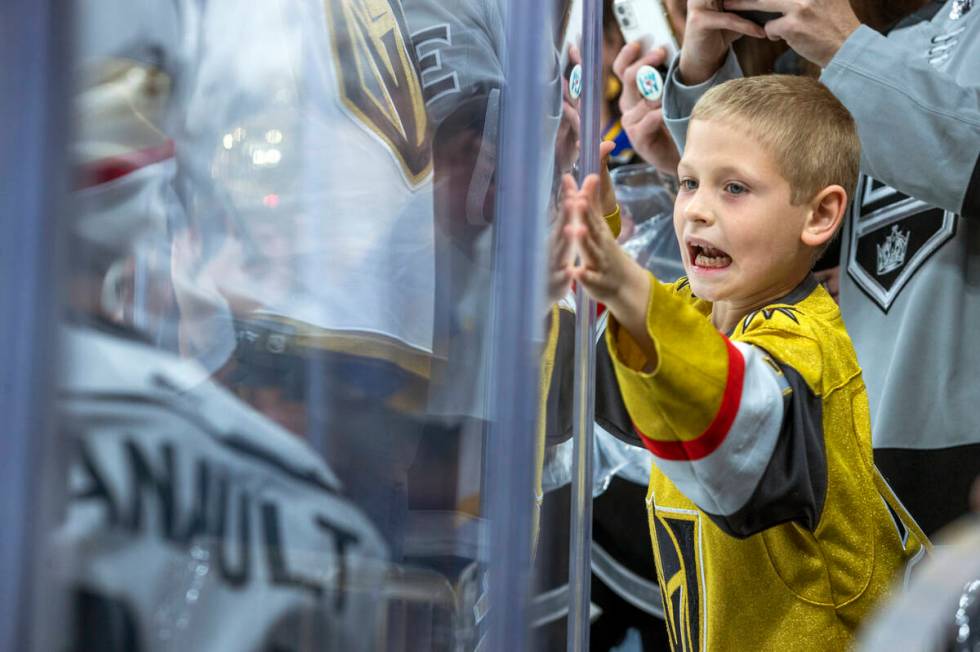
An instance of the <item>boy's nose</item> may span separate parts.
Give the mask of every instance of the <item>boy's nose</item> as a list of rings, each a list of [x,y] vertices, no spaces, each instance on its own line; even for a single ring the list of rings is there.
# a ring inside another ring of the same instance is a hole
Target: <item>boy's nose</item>
[[[698,192],[692,196],[684,207],[683,212],[684,218],[689,221],[700,222],[709,224],[714,221],[714,214],[711,208],[705,200],[702,193]]]

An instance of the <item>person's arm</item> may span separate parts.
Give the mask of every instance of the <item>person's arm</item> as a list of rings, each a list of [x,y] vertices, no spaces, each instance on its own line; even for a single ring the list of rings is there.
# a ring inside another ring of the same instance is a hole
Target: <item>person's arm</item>
[[[625,45],[613,64],[613,70],[623,83],[620,105],[623,126],[639,155],[665,173],[676,176],[676,168],[686,132],[686,120],[676,130],[671,127],[666,92],[662,102],[643,99],[635,85],[639,69],[644,65],[659,66],[665,63],[666,52],[660,47],[643,54],[638,43]],[[744,35],[760,38],[765,36],[763,29],[751,22],[732,13],[720,10],[720,0],[689,0],[683,48],[672,63],[668,77],[681,84],[706,89],[711,86],[705,83],[714,78],[720,68],[729,66],[730,46],[733,41]],[[690,103],[691,107],[700,93]]]
[[[663,102],[663,115],[665,124],[679,151],[683,152],[686,142],[686,133],[693,108],[702,95],[715,86],[730,80],[742,77],[743,74],[733,49],[729,49],[727,54],[721,65],[712,76],[697,84],[689,85],[684,83],[680,70],[680,58],[675,59],[669,70],[665,84]]]
[[[725,532],[739,539],[791,520],[813,532],[819,524],[827,491],[827,463],[821,417],[821,402],[800,373],[777,360],[759,346],[729,339],[714,329],[706,317],[665,286],[652,281],[646,325],[658,353],[658,365],[651,370],[630,333],[611,318],[606,340],[621,392],[634,429],[645,447],[654,454],[656,467]],[[806,349],[810,358],[817,354],[818,344],[798,334],[779,333],[780,340],[795,340],[789,348]]]
[[[542,377],[540,390],[544,399],[542,414],[546,424],[538,426],[547,433],[544,439],[548,446],[560,444],[571,437],[571,406],[574,368],[574,347],[576,326],[574,297],[570,292],[567,270],[572,263],[572,240],[564,235],[565,220],[557,219],[549,243],[548,297],[551,307],[546,322],[548,338],[542,359],[542,369],[547,371]],[[608,157],[613,148],[613,143],[600,143],[600,151],[602,174],[598,191],[603,223],[614,239],[619,235],[621,227],[621,213],[608,171]],[[567,216],[578,198],[578,189],[570,174],[562,177],[561,215]]]
[[[732,536],[745,537],[791,519],[812,530],[819,522],[826,490],[826,464],[819,402],[803,377],[788,366],[780,365],[761,347],[731,340],[715,330],[701,304],[691,298],[684,281],[668,288],[624,254],[600,218],[596,177],[588,178],[576,199],[562,207],[567,233],[581,252],[581,264],[569,268],[569,276],[584,287],[594,299],[605,303],[610,316],[605,338],[619,390],[634,431],[656,458],[656,465],[683,493]],[[789,327],[798,324],[795,317],[785,317],[786,322],[769,339],[789,354],[788,359],[810,360],[811,380],[819,378],[819,344]],[[765,341],[765,333],[755,335],[757,341]]]
[[[557,198],[557,213],[548,241],[548,276],[547,295],[549,305],[557,303],[565,297],[570,285],[569,269],[574,261],[573,240],[566,232],[570,217],[578,208],[582,201],[577,183],[569,173],[561,177],[559,194]],[[606,141],[599,144],[600,166],[600,175],[594,188],[596,192],[596,209],[601,210],[602,222],[615,239],[620,235],[622,226],[622,217],[620,205],[618,204],[608,165],[609,157],[615,147],[614,143]]]
[[[862,143],[862,171],[912,197],[953,212],[965,215],[980,216],[980,84],[965,86],[932,67],[923,55],[908,50],[867,27],[861,27],[851,35],[829,63],[820,78],[854,115]]]
[[[768,38],[785,40],[797,53],[825,69],[820,78],[854,115],[862,142],[862,171],[912,197],[959,214],[980,215],[980,79],[965,85],[933,67],[923,51],[907,48],[900,42],[902,30],[887,38],[860,24],[847,0],[802,1],[796,0],[724,0],[726,9],[753,9],[784,14],[764,25]],[[958,36],[960,53],[977,56],[973,41],[978,35],[977,21],[964,20],[964,32]]]

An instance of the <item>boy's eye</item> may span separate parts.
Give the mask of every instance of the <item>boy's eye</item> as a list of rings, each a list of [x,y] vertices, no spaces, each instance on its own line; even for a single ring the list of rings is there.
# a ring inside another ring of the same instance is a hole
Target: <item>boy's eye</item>
[[[731,194],[735,195],[739,195],[744,193],[748,190],[743,184],[732,182],[725,185],[725,191]]]
[[[697,183],[694,179],[685,178],[680,180],[679,185],[681,190],[688,191],[693,191],[697,189]]]

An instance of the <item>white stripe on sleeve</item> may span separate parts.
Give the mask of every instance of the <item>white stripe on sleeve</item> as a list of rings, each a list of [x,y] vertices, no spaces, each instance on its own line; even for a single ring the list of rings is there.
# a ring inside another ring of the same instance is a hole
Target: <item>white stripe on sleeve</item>
[[[784,391],[790,387],[784,377],[764,360],[769,355],[759,348],[740,342],[733,342],[744,357],[745,365],[743,388],[737,415],[722,444],[708,456],[696,461],[673,461],[656,458],[655,463],[660,471],[667,475],[680,491],[705,512],[721,516],[731,515],[747,504],[759,483],[770,461],[781,429],[784,412]]]

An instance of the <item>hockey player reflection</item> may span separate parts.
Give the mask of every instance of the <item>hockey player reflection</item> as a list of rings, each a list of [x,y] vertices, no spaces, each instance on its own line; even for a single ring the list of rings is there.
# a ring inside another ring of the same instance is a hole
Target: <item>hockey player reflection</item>
[[[143,437],[122,436],[115,443],[120,450],[112,451],[122,458],[127,482],[117,483],[102,466],[106,451],[97,449],[81,432],[77,441],[81,464],[74,496],[79,505],[94,501],[104,512],[108,528],[134,536],[148,534],[182,551],[187,551],[204,540],[211,542],[215,572],[223,582],[236,588],[247,588],[263,574],[273,586],[301,589],[320,600],[326,592],[334,595],[333,608],[337,614],[343,612],[347,592],[350,562],[349,551],[361,545],[362,535],[336,520],[334,516],[313,507],[305,519],[290,518],[291,532],[284,531],[284,513],[287,508],[282,501],[254,494],[211,458],[201,456],[188,463],[179,458],[187,452],[178,445],[179,438],[163,439],[157,447],[149,446]],[[303,568],[310,565],[287,557],[296,554],[286,538],[297,539],[298,526],[305,523],[303,538],[314,544],[314,548],[332,550],[337,555],[333,572]],[[336,496],[336,489],[310,476],[305,483],[327,495]],[[270,458],[268,465],[288,476],[296,473]],[[190,500],[185,504],[178,500],[180,492],[190,490]],[[193,479],[181,476],[186,468]],[[316,545],[317,534],[324,540]]]
[[[140,296],[177,296],[185,322],[204,334],[217,306],[249,306],[248,300],[198,282],[201,260],[218,251],[222,271],[234,270],[245,249],[233,246],[211,250],[199,233],[186,228],[188,214],[201,219],[196,196],[172,192],[185,161],[176,162],[168,144],[163,127],[183,110],[172,96],[161,99],[159,78],[188,71],[149,70],[144,62],[121,63],[96,57],[105,42],[85,32],[79,39],[94,68],[106,67],[82,90],[107,102],[79,102],[79,188],[72,199],[70,231],[70,317],[63,330],[60,382],[60,434],[70,450],[67,512],[51,543],[65,591],[71,593],[71,622],[64,625],[65,650],[253,650],[374,649],[381,646],[387,607],[388,553],[375,529],[350,501],[333,471],[311,447],[235,398],[210,378],[207,368],[175,355],[176,341],[160,335],[176,332],[177,304],[160,300],[136,302]],[[142,252],[172,249],[177,267],[175,293],[168,276],[144,265]],[[263,132],[263,149],[253,151],[256,166],[272,164],[283,143],[271,129]],[[198,161],[188,160],[183,172],[196,178]],[[129,83],[136,79],[155,79],[153,86]],[[171,152],[158,158],[145,155],[148,151]],[[155,294],[145,294],[148,280]]]

